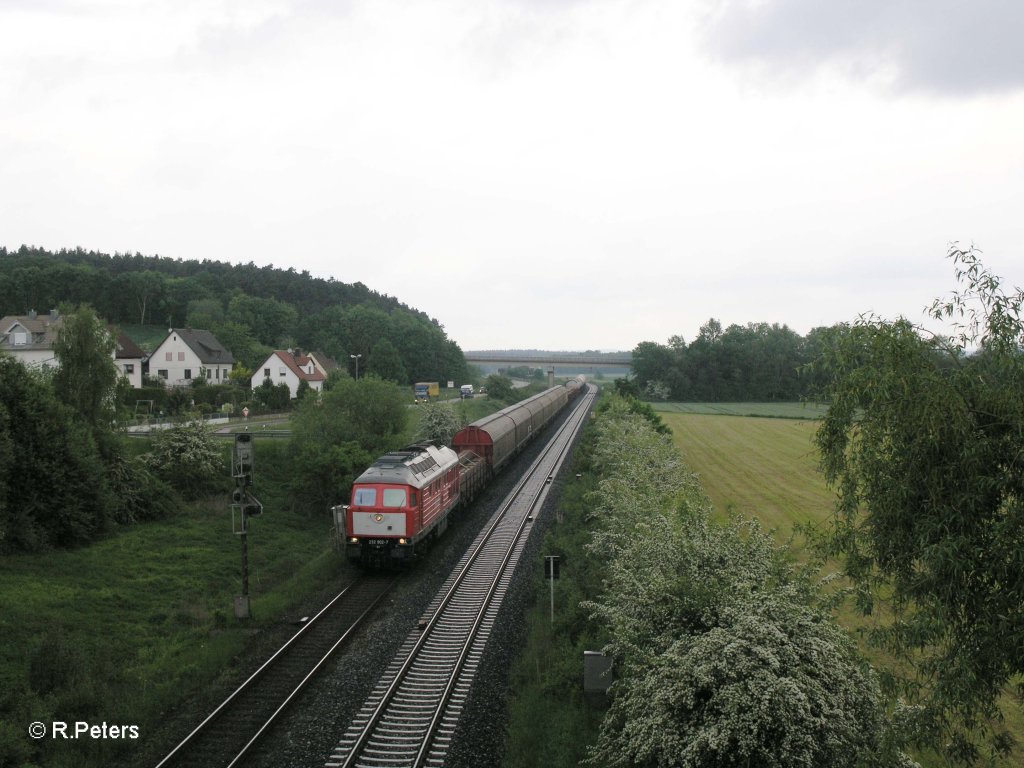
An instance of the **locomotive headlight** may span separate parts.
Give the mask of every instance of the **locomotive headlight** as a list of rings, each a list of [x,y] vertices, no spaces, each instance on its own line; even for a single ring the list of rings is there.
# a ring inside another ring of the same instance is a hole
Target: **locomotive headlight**
[[[405,545],[409,542],[406,538],[399,538],[398,543],[401,545]]]
[[[375,513],[373,517],[373,518],[376,523],[380,523],[383,522],[384,518],[383,514],[379,513]]]
[[[360,540],[356,537],[351,537],[348,541],[353,544],[358,544]]]

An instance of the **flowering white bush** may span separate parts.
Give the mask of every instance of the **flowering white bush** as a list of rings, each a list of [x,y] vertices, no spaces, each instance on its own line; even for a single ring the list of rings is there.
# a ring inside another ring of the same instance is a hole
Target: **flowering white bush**
[[[191,421],[177,424],[156,434],[151,451],[145,454],[146,465],[162,479],[188,498],[193,498],[212,491],[220,479],[228,477],[229,471],[213,436],[201,421]]]
[[[794,579],[771,538],[754,522],[715,523],[697,477],[686,470],[670,440],[620,402],[603,412],[593,458],[603,477],[591,499],[595,522],[591,551],[609,562],[606,590],[588,606],[612,635],[607,649],[615,659],[617,680],[612,689],[613,699],[589,762],[602,766],[672,766],[698,768],[737,766],[851,766],[903,762],[905,758],[882,750],[882,707],[876,679],[843,630],[810,601],[807,585]]]
[[[451,404],[440,402],[428,402],[418,406],[420,417],[419,439],[427,441],[434,441],[441,445],[450,445],[455,434],[460,430],[462,425],[459,415]]]

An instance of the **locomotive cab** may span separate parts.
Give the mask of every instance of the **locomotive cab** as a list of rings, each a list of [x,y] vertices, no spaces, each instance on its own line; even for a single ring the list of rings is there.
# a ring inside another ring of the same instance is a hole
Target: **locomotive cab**
[[[410,559],[415,555],[417,547],[444,525],[445,514],[459,501],[458,457],[452,450],[431,445],[417,445],[385,455],[356,479],[346,514],[346,547],[349,558],[367,564],[379,564]]]

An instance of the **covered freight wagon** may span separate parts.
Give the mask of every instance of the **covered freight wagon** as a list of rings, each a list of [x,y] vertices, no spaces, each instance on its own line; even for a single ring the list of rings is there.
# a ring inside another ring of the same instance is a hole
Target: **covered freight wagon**
[[[568,400],[568,393],[565,387],[554,387],[496,413],[472,423],[456,434],[453,440],[453,446],[457,452],[472,451],[485,459],[492,471],[496,471],[512,457],[564,407]]]

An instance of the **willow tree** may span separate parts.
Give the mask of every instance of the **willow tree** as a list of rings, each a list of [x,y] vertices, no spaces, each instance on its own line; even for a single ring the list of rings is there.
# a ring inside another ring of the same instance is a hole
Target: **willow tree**
[[[930,315],[954,324],[951,338],[929,337],[907,320],[861,319],[827,349],[822,363],[832,376],[829,410],[817,434],[825,476],[839,491],[836,513],[827,538],[827,553],[840,557],[855,588],[861,612],[876,616],[873,641],[911,663],[911,674],[888,676],[889,690],[902,700],[914,742],[937,747],[950,760],[971,764],[985,752],[1005,755],[1013,741],[1000,722],[1000,694],[1024,668],[1024,335],[1022,290],[1005,293],[998,278],[982,265],[974,248],[949,250],[960,290],[931,304]]]

